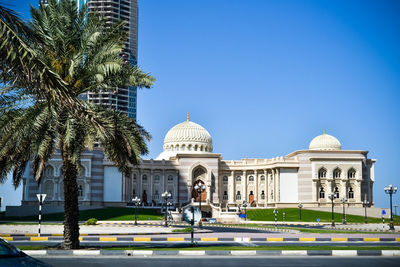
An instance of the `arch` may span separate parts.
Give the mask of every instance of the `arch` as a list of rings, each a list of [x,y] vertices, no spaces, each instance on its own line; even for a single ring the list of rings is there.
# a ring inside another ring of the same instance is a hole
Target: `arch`
[[[204,182],[212,180],[211,179],[211,169],[208,165],[203,162],[198,161],[194,163],[189,167],[189,173],[190,177],[189,177],[193,184],[194,180],[194,170],[198,168],[204,168],[204,169],[206,173],[206,178]]]
[[[338,167],[336,167],[333,171],[333,179],[340,179],[341,177],[342,170]]]
[[[48,164],[43,171],[43,178],[51,178],[55,176],[55,168],[52,166],[54,165]]]
[[[325,197],[325,191],[323,187],[320,187],[319,192],[319,197],[320,199],[324,199]]]
[[[84,165],[80,164],[81,172],[77,174],[77,177],[87,177],[89,176],[87,170],[87,169]],[[63,165],[61,164],[60,164],[57,169],[57,173],[60,174],[57,176],[62,176],[63,174],[63,167],[62,169]]]
[[[326,168],[322,167],[318,170],[318,177],[319,179],[323,178],[327,178],[327,172]]]
[[[254,176],[252,175],[250,175],[248,179],[251,183],[252,182],[254,181]]]
[[[223,184],[228,184],[228,176],[223,176]]]
[[[198,150],[198,146],[197,143],[194,147],[194,151],[197,151]]]
[[[348,170],[347,175],[348,179],[352,179],[356,178],[357,171],[352,167]]]
[[[260,180],[261,181],[265,181],[265,175],[261,175]]]

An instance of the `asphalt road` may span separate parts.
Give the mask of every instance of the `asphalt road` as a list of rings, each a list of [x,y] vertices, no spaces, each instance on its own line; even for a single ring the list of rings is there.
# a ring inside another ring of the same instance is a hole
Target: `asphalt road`
[[[260,241],[248,242],[216,241],[218,242],[197,242],[199,247],[222,246],[244,246],[248,247],[265,246],[333,246],[337,247],[342,246],[350,246],[354,247],[373,246],[375,247],[386,246],[400,247],[400,242],[344,242],[332,242],[328,241],[308,242],[295,241],[275,242]],[[79,242],[82,247],[100,248],[103,247],[131,247],[166,248],[166,247],[173,248],[181,248],[190,246],[190,242],[186,241],[172,242],[160,242],[156,241],[146,242],[137,242],[125,241],[111,242],[102,241],[98,242]],[[62,242],[42,242],[19,241],[15,242],[9,242],[16,246],[43,245],[51,247],[57,247],[61,246]]]
[[[147,258],[139,257],[121,257],[117,258],[105,257],[92,258],[86,257],[36,257],[39,259],[54,266],[61,267],[78,267],[83,266],[87,267],[94,266],[136,266],[145,267],[164,266],[168,267],[185,266],[197,267],[198,266],[216,267],[227,266],[237,266],[239,267],[248,266],[254,267],[259,266],[321,266],[327,267],[348,266],[356,267],[381,266],[389,267],[400,265],[400,257],[363,257],[359,256],[353,257],[334,257],[330,256],[322,257],[307,256],[303,257],[225,257],[202,257],[151,257]]]

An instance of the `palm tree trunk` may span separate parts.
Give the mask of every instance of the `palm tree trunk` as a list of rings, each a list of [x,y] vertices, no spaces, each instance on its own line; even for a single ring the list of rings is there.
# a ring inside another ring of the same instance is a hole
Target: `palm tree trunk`
[[[63,167],[64,175],[63,179],[64,191],[64,249],[79,249],[79,214],[78,197],[77,174],[76,166],[66,157],[65,152],[61,151],[63,162]]]

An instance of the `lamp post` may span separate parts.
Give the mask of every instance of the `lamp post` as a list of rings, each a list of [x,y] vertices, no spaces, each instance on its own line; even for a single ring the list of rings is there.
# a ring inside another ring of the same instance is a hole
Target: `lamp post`
[[[346,197],[342,197],[340,200],[343,204],[343,213],[342,224],[347,224],[346,220],[345,207],[345,202],[347,202],[347,198]]]
[[[365,199],[363,201],[363,205],[365,209],[365,224],[369,223],[367,221],[367,208],[369,204],[369,201]]]
[[[246,209],[247,207],[247,203],[244,202],[242,206],[244,207],[245,215],[245,221],[247,221],[247,213]]]
[[[302,217],[301,212],[303,205],[304,204],[300,203],[299,202],[298,207],[300,211],[300,221],[302,221]]]
[[[390,196],[390,226],[389,230],[395,230],[393,222],[392,204],[392,195],[396,193],[397,191],[397,186],[393,186],[391,183],[390,185],[385,187],[384,189],[386,194],[389,194]]]
[[[140,197],[139,199],[136,195],[136,197],[132,199],[132,201],[135,205],[135,225],[137,225],[137,213],[138,205],[140,205]]]
[[[168,227],[167,220],[167,204],[168,200],[171,196],[171,194],[167,191],[165,191],[165,192],[161,194],[161,195],[165,202],[165,218],[164,216],[165,223],[165,227]]]
[[[200,217],[199,225],[199,229],[202,229],[202,218],[201,201],[202,203],[201,195],[206,189],[206,185],[200,181],[199,183],[194,186],[195,191],[200,195],[199,201]]]
[[[335,193],[330,193],[328,196],[328,197],[331,201],[332,205],[332,222],[331,226],[334,227],[335,227],[334,216],[334,200],[336,197]]]

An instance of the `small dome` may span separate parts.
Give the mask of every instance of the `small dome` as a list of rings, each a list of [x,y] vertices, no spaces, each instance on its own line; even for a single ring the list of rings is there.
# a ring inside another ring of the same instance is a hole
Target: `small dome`
[[[163,152],[156,159],[168,159],[173,156],[179,153],[208,153],[213,152],[212,139],[209,133],[205,128],[200,125],[189,120],[189,117],[188,120],[184,122],[178,124],[171,128],[166,135],[164,139]]]
[[[316,137],[310,142],[309,149],[312,150],[341,150],[341,144],[338,139],[333,136],[330,135],[325,133]]]

